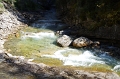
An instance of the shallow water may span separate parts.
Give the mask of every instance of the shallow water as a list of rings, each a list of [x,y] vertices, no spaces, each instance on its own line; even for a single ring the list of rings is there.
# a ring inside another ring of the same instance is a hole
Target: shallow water
[[[98,71],[99,70],[98,68],[100,67],[107,70],[112,71],[112,70],[119,71],[120,66],[120,62],[114,58],[110,56],[104,51],[102,51],[98,49],[95,50],[89,49],[80,48],[78,49],[70,47],[65,48],[59,47],[56,43],[56,39],[58,38],[54,33],[54,31],[50,30],[43,30],[43,28],[38,31],[38,29],[31,27],[29,27],[25,29],[20,31],[19,34],[20,35],[19,37],[15,37],[14,35],[11,37],[9,37],[9,41],[6,42],[4,46],[11,54],[16,55],[25,56],[26,58],[35,59],[32,61],[39,63],[44,63],[48,65],[55,66],[68,66],[81,67],[79,66],[88,67],[96,67]],[[26,31],[29,29],[30,30],[31,28],[31,31]],[[32,30],[33,30],[35,31],[32,32]]]

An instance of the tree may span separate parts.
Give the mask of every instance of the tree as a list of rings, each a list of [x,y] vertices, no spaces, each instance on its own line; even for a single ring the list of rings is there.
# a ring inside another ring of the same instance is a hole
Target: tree
[[[57,7],[58,11],[65,22],[66,21],[68,23],[73,24],[71,25],[76,25],[76,26],[80,24],[81,24],[86,27],[89,25],[89,27],[90,27],[94,28],[92,27],[103,26],[111,26],[116,24],[120,24],[120,1],[118,0],[57,0],[56,3],[57,3]],[[87,25],[85,24],[88,23]]]

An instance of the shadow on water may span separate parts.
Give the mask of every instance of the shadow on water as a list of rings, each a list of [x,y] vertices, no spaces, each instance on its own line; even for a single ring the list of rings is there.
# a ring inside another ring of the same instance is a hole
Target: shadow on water
[[[32,23],[40,19],[41,18],[42,19],[45,15],[46,11],[50,10],[51,8],[55,7],[55,0],[25,0],[27,1],[21,0],[14,0],[8,1],[10,0],[4,0],[3,3],[4,3],[4,7],[15,16],[16,16],[17,19],[23,23],[30,25]]]

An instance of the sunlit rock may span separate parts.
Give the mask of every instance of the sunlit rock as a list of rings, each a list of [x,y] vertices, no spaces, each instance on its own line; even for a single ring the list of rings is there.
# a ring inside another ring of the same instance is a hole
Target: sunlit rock
[[[57,42],[60,46],[64,47],[68,47],[71,43],[72,41],[71,37],[67,36],[68,35],[63,35],[63,36],[57,39]]]
[[[80,37],[76,39],[73,41],[73,46],[76,47],[82,47],[87,46],[93,43],[94,42],[85,37]]]
[[[56,35],[62,35],[63,34],[63,30],[62,31],[58,31],[57,30]]]

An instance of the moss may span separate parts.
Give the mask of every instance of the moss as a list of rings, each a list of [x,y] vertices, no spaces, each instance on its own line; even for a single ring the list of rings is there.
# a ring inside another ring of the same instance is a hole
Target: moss
[[[58,59],[45,57],[40,57],[39,59],[35,59],[34,62],[39,63],[43,63],[47,65],[54,66],[62,66],[63,62]]]
[[[57,47],[54,43],[55,39],[46,38],[44,39],[35,39],[31,38],[21,39],[22,33],[22,31],[31,32],[32,32],[36,33],[42,31],[42,32],[45,30],[42,30],[30,27],[25,27],[27,28],[22,28],[24,29],[20,31],[15,34],[13,34],[9,35],[8,41],[6,42],[5,42],[4,46],[7,50],[8,52],[14,55],[18,55],[28,57],[26,58],[30,58],[41,59],[40,56],[46,54],[52,54],[60,47]],[[17,34],[18,36],[15,35]]]
[[[53,41],[48,39],[40,40],[35,40],[31,38],[26,39],[22,40],[18,38],[14,38],[16,39],[11,39],[5,43],[5,47],[10,50],[12,51],[8,51],[11,53],[15,55],[23,55],[27,57],[31,57],[29,56],[37,54],[40,55],[41,54],[42,56],[41,52],[44,54],[49,54],[53,52],[52,50],[51,52],[51,49],[54,50],[58,48],[54,45],[52,45],[48,42],[53,42]]]
[[[4,6],[2,2],[0,2],[0,14],[2,14],[5,10]]]
[[[21,56],[25,56],[27,58],[33,58],[34,60],[34,62],[40,63],[44,63],[48,65],[54,66],[57,65],[55,66],[60,66],[62,65],[62,61],[61,61],[57,59],[42,57],[41,56],[45,54],[49,54],[49,55],[54,53],[58,48],[56,45],[52,44],[51,43],[55,40],[51,39],[51,40],[49,39],[37,40],[30,38],[26,38],[28,39],[21,40],[19,36],[19,38],[16,38],[14,34],[9,36],[9,40],[7,42],[6,41],[4,45],[8,52],[14,55]],[[37,32],[41,30],[36,30],[34,27],[33,29],[30,27],[27,28],[23,30],[28,30],[29,28],[29,31],[32,31]]]
[[[90,72],[94,71],[99,72],[112,72],[111,69],[111,67],[107,65],[97,64],[96,65],[88,66],[87,67],[81,66],[76,67],[70,66],[60,66],[63,68],[73,69],[78,70],[82,70]]]
[[[119,75],[120,77],[120,71],[116,73]]]

